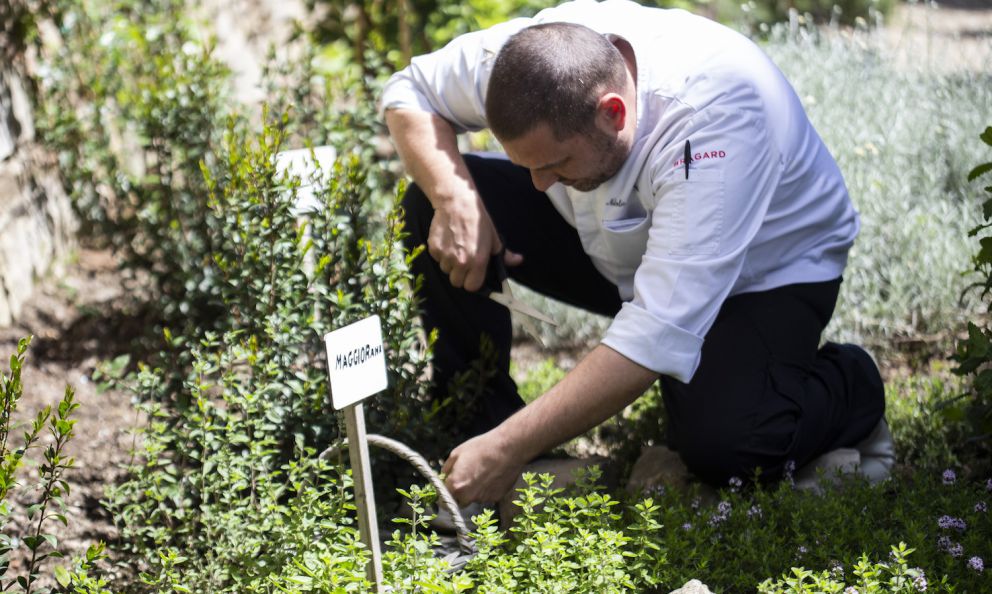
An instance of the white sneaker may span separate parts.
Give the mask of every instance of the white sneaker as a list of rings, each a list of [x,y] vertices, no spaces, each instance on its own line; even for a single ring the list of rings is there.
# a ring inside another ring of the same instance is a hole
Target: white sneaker
[[[797,472],[795,478],[795,486],[800,489],[820,491],[821,477],[836,479],[837,475],[857,473],[862,475],[872,484],[876,484],[889,477],[896,458],[894,444],[884,416],[870,435],[851,448],[840,448],[827,452],[811,461]]]
[[[852,448],[840,448],[826,452],[811,461],[796,472],[794,485],[797,489],[810,490],[817,493],[821,493],[821,482],[825,479],[831,484],[836,484],[839,474],[851,474],[857,472],[861,461],[860,451]]]
[[[861,459],[859,472],[867,478],[869,482],[874,484],[882,481],[889,477],[896,460],[896,455],[894,443],[886,421],[884,415],[874,430],[864,439],[854,447],[859,451]]]

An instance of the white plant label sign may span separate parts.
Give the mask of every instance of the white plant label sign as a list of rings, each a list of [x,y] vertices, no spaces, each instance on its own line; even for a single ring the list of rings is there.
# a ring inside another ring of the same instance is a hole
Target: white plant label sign
[[[384,352],[380,320],[378,316],[373,316],[329,333],[324,336],[327,352],[332,400],[335,409],[341,410],[387,388],[386,360]]]

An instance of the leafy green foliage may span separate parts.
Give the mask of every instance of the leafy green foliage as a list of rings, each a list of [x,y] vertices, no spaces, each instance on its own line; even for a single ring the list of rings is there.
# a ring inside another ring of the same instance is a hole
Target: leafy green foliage
[[[967,422],[967,400],[960,397],[966,390],[963,379],[953,374],[947,362],[938,362],[917,374],[906,377],[891,377],[886,384],[886,417],[892,432],[898,458],[900,464],[921,471],[938,471],[951,467],[958,467],[970,457],[960,446],[965,442],[968,431]]]
[[[520,490],[514,504],[521,508],[522,513],[514,519],[507,545],[515,553],[511,556],[495,554],[506,537],[492,530],[494,520],[489,511],[476,521],[480,554],[468,563],[466,570],[480,586],[479,592],[621,592],[635,589],[633,578],[628,572],[628,561],[644,550],[630,551],[631,539],[623,533],[622,514],[618,510],[620,502],[595,487],[596,473],[578,482],[577,493],[561,496],[561,489],[552,488],[553,476],[524,474],[526,486]]]
[[[298,579],[321,580],[320,558],[349,558],[363,576],[355,536],[338,526],[349,521],[342,493],[328,503],[327,485],[344,484],[313,461],[314,454],[340,435],[338,415],[329,408],[323,334],[373,314],[380,316],[389,366],[389,389],[367,403],[367,420],[376,430],[412,442],[423,441],[425,424],[419,419],[433,410],[424,406],[426,352],[416,322],[408,258],[399,247],[401,228],[398,211],[390,211],[384,223],[372,217],[366,178],[355,156],[334,165],[332,180],[318,192],[321,209],[300,220],[294,211],[300,180],[282,178],[272,164],[284,137],[279,119],[255,137],[230,129],[221,168],[204,167],[215,247],[212,269],[221,283],[220,296],[231,316],[222,320],[230,329],[223,336],[209,333],[196,340],[168,335],[168,348],[193,363],[178,382],[167,368],[144,367],[132,383],[151,420],[129,481],[111,493],[109,505],[140,558],[167,560],[145,578],[149,587],[164,588],[169,584],[209,583],[211,592],[256,592],[266,584]]]
[[[596,485],[596,474],[580,479],[575,488],[566,493],[552,487],[552,476],[528,476],[514,503],[522,509],[507,532],[499,530],[491,509],[474,518],[477,555],[453,577],[436,573],[445,563],[424,553],[437,542],[422,522],[415,533],[393,535],[391,561],[396,569],[388,583],[408,592],[416,587],[454,593],[468,583],[479,592],[668,592],[693,579],[702,579],[715,592],[754,592],[757,586],[766,592],[842,592],[850,586],[860,592],[981,591],[985,583],[984,562],[992,553],[987,535],[992,527],[988,509],[992,486],[958,479],[950,472],[899,475],[878,486],[850,476],[821,494],[796,490],[787,481],[770,488],[730,486],[709,504],[693,492],[660,489],[647,499],[617,500]],[[423,493],[410,493],[414,506],[423,511]],[[426,572],[436,581],[420,579]],[[803,567],[827,568],[814,572]]]
[[[922,570],[907,566],[907,558],[914,550],[906,548],[905,542],[892,547],[889,562],[871,563],[864,554],[851,571],[852,578],[849,586],[844,578],[845,572],[843,567],[838,566],[833,570],[825,570],[818,573],[799,568],[794,568],[791,575],[784,575],[777,581],[768,580],[759,585],[758,591],[763,594],[839,593],[843,590],[849,593],[854,591],[865,594],[898,593],[913,594],[924,591],[937,592],[945,592],[949,590],[942,584],[937,584],[935,588],[929,585]]]
[[[972,427],[973,438],[980,444],[986,460],[992,444],[992,369],[989,365],[992,360],[992,328],[984,322],[968,322],[968,337],[960,341],[954,359],[959,365],[955,372],[972,378],[972,392],[968,417]],[[974,270],[981,278],[978,283],[982,290],[981,294],[987,305],[987,312],[992,310],[992,299],[988,299],[992,291],[992,238],[985,233],[992,225],[992,196],[982,203],[983,222],[971,230],[968,236],[979,237],[980,250],[973,258]],[[992,162],[978,164],[968,175],[969,183],[992,173]],[[979,137],[987,146],[992,147],[992,127],[987,127]],[[984,188],[985,192],[992,194],[992,184]]]
[[[52,54],[41,82],[42,102],[37,125],[45,142],[59,150],[60,163],[77,211],[81,214],[88,235],[107,241],[126,259],[128,267],[150,271],[166,319],[177,320],[191,317],[208,328],[219,288],[210,273],[206,256],[210,253],[205,186],[199,171],[200,162],[214,162],[229,98],[224,83],[227,69],[211,56],[209,43],[192,34],[182,0],[113,3],[89,0],[82,2],[56,2],[61,45],[46,49]]]
[[[136,588],[149,591],[263,592],[272,590],[274,584],[293,585],[320,578],[320,559],[333,560],[338,584],[362,584],[364,556],[350,515],[350,480],[340,468],[318,458],[314,450],[300,444],[288,459],[280,453],[278,388],[273,382],[274,365],[258,358],[259,352],[229,336],[222,341],[228,346],[217,345],[196,351],[194,369],[186,385],[193,399],[184,415],[174,419],[157,404],[145,407],[152,421],[142,436],[143,447],[126,483],[110,490],[108,504],[132,553],[149,565]],[[140,385],[155,386],[158,380],[150,369],[141,373]],[[175,443],[177,437],[186,438],[181,450]]]
[[[356,2],[349,0],[306,0],[313,13],[323,15],[316,32],[317,39],[343,54],[346,60],[357,65],[364,76],[374,75],[384,67],[390,70],[408,63],[411,57],[439,48],[459,34],[490,26],[511,17],[531,14],[556,3],[550,0],[474,0],[470,2],[461,2],[454,0],[392,0],[376,2]]]
[[[55,591],[44,583],[46,577],[54,577],[62,591],[105,593],[103,579],[88,576],[87,572],[104,556],[102,543],[90,547],[84,559],[77,560],[74,571],[69,571],[61,566],[53,566],[47,560],[62,558],[56,535],[50,530],[54,521],[68,525],[65,500],[70,488],[64,473],[73,467],[74,460],[67,452],[67,445],[72,437],[75,420],[71,419],[72,412],[79,406],[74,400],[74,391],[69,386],[54,412],[49,405],[38,412],[25,431],[18,448],[11,435],[21,428],[13,419],[23,392],[22,373],[27,349],[31,341],[30,337],[19,341],[16,353],[11,356],[9,374],[0,373],[0,529],[0,591],[47,592]],[[12,495],[21,485],[17,482],[18,472],[33,448],[41,447],[39,440],[47,426],[48,437],[38,468],[38,474],[32,489],[37,494],[30,497],[20,511],[27,519],[27,528],[22,532],[10,525],[12,515],[18,508]],[[9,575],[11,554],[21,547],[24,561],[13,576]]]
[[[417,326],[409,257],[401,251],[395,170],[385,157],[372,99],[379,83],[370,76],[404,59],[391,42],[403,27],[411,27],[410,52],[433,47],[470,24],[450,14],[473,14],[480,24],[503,10],[501,2],[417,5],[323,3],[339,13],[348,55],[360,58],[359,66],[334,73],[326,51],[308,55],[299,63],[271,64],[266,77],[270,107],[261,114],[243,115],[228,102],[226,74],[184,15],[181,0],[58,2],[63,45],[42,84],[49,93],[42,125],[47,140],[57,146],[78,207],[90,227],[128,256],[129,267],[150,273],[162,306],[163,353],[127,379],[148,418],[127,481],[110,489],[107,503],[120,527],[126,563],[141,570],[138,582],[120,585],[129,591],[174,592],[368,591],[363,566],[369,555],[357,540],[347,472],[315,454],[340,435],[339,419],[328,405],[322,333],[375,313],[383,320],[391,386],[367,405],[372,429],[406,441],[435,459],[445,452],[436,428],[458,426],[452,403],[427,402],[425,374],[430,341]],[[943,575],[967,591],[978,591],[981,575],[967,564],[972,558],[989,559],[987,493],[980,486],[906,477],[876,488],[854,482],[824,498],[782,489],[727,493],[715,508],[669,492],[627,506],[586,479],[575,493],[557,493],[546,478],[533,478],[517,498],[523,512],[505,534],[489,514],[477,519],[478,556],[456,573],[432,553],[437,539],[426,527],[427,490],[403,489],[415,515],[392,536],[385,555],[388,580],[399,591],[478,592],[563,591],[611,592],[674,588],[691,578],[703,578],[717,591],[753,591],[754,585],[795,565],[826,567],[833,561],[856,568],[863,553],[879,559],[894,542],[907,542],[929,576]],[[960,160],[944,146],[955,145],[960,122],[950,122],[934,134],[934,144],[898,151],[917,116],[931,119],[940,101],[982,106],[989,86],[967,81],[894,76],[872,52],[854,52],[848,45],[807,38],[773,46],[791,71],[811,72],[796,85],[827,133],[843,140],[839,153],[866,218],[877,228],[896,228],[895,240],[866,228],[868,246],[854,257],[864,276],[844,283],[865,298],[867,317],[845,320],[846,326],[887,337],[942,327],[959,313],[955,294],[953,313],[915,273],[934,275],[945,293],[951,277],[919,265],[922,245],[940,262],[957,247],[932,246],[918,237],[964,224],[968,203],[951,184]],[[933,466],[955,461],[954,454],[918,437],[957,426],[954,419],[933,408],[896,439],[921,445],[911,458]],[[280,150],[327,143],[342,157],[299,179],[279,174],[273,159]],[[92,569],[102,552],[54,575],[61,587],[96,593],[104,586]],[[321,209],[301,219],[294,210],[301,189],[320,169],[334,172],[317,194]],[[868,125],[852,116],[865,99],[851,89],[888,98],[871,102],[897,115]],[[932,152],[940,153],[937,170],[921,172],[911,165]],[[648,410],[637,409],[630,420],[658,428]],[[857,86],[822,79],[825,70],[854,78]],[[379,495],[405,478],[375,477]],[[453,393],[470,393],[474,379],[466,376]],[[864,559],[861,573],[886,570]],[[864,165],[882,154],[891,166]],[[933,394],[949,395],[955,388],[934,385]],[[920,111],[901,119],[909,103]],[[873,257],[897,263],[875,267]],[[47,543],[34,539],[41,557]]]
[[[667,563],[659,569],[658,578],[670,590],[693,578],[703,579],[714,592],[750,592],[768,577],[789,573],[792,567],[830,568],[835,581],[853,586],[857,580],[851,571],[834,568],[855,568],[863,555],[890,563],[891,543],[903,542],[915,550],[913,563],[922,569],[933,587],[945,580],[963,592],[982,591],[987,575],[973,567],[972,558],[988,559],[992,553],[987,537],[992,526],[988,511],[991,495],[986,483],[958,479],[951,473],[932,472],[897,475],[880,485],[870,485],[854,477],[846,477],[838,486],[826,488],[822,494],[796,490],[787,481],[768,488],[759,486],[743,490],[733,486],[719,493],[718,501],[705,503],[702,498],[669,489],[653,496],[661,511],[655,519],[664,526],[657,543],[666,553]]]

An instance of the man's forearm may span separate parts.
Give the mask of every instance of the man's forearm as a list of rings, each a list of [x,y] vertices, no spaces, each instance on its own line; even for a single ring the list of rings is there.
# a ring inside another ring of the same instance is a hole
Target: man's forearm
[[[621,411],[640,396],[660,375],[635,363],[607,346],[599,345],[591,352],[553,388],[500,425],[494,431],[510,451],[514,458],[523,463],[601,423]]]
[[[454,199],[476,199],[477,192],[467,167],[458,149],[456,135],[451,125],[442,118],[434,114],[409,110],[396,109],[386,111],[385,120],[391,136],[407,172],[422,189],[435,208],[440,206],[439,202]]]
[[[450,124],[435,114],[398,109],[386,111],[386,121],[395,144],[408,172],[430,201],[435,213],[430,228],[427,247],[429,253],[449,277],[452,286],[475,292],[483,285],[489,258],[500,251],[503,246],[481,199],[464,160],[458,151],[456,136]],[[507,254],[507,266],[519,264],[521,256]]]

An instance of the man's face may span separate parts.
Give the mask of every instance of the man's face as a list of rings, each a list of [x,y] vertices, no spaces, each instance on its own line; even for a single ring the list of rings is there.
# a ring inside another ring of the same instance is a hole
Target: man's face
[[[616,174],[629,154],[630,146],[617,134],[611,134],[595,127],[590,133],[575,134],[561,141],[556,139],[547,124],[543,123],[515,140],[503,142],[503,147],[512,162],[530,169],[534,186],[542,193],[557,182],[584,192],[593,190]]]

